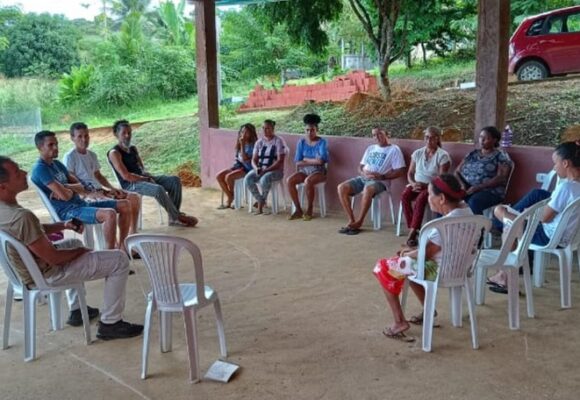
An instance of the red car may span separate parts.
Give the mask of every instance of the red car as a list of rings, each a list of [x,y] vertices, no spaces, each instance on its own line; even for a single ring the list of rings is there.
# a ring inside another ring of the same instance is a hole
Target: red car
[[[526,80],[543,79],[549,76],[580,72],[580,6],[576,6],[554,10],[524,19],[511,37],[509,47],[509,72],[517,75],[518,80]]]

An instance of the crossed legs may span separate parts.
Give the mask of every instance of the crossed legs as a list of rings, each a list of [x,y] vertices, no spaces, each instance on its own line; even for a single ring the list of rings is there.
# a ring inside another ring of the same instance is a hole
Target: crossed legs
[[[305,214],[312,218],[313,210],[313,205],[315,194],[315,186],[319,183],[326,181],[326,176],[322,173],[317,172],[307,176],[307,175],[301,172],[296,172],[287,179],[287,185],[289,193],[296,210],[292,216],[298,218],[304,215],[300,202],[296,185],[304,182],[304,189],[306,193],[307,203],[307,209]]]

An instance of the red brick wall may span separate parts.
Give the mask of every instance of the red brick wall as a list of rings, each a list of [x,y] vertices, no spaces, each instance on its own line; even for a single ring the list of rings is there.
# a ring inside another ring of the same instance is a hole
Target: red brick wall
[[[281,108],[300,105],[306,101],[313,101],[317,102],[328,101],[345,101],[349,99],[351,95],[357,92],[372,92],[377,90],[377,83],[376,78],[363,71],[353,71],[348,74],[334,78],[331,82],[315,84],[303,86],[285,86],[280,90],[268,90],[259,85],[250,93],[248,99],[245,104],[240,107],[239,111],[250,111],[258,109],[266,109]]]

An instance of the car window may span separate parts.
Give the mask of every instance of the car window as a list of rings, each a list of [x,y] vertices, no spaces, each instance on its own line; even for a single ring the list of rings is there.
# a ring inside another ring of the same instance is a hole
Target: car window
[[[546,23],[544,30],[545,34],[553,34],[562,33],[563,31],[564,21],[564,17],[562,16],[554,16],[549,19]]]
[[[542,32],[543,25],[545,21],[545,18],[541,18],[536,20],[535,20],[529,28],[527,32],[527,36],[535,36],[541,34]]]
[[[567,32],[580,32],[580,13],[574,13],[576,14],[572,14],[568,15],[566,24]]]

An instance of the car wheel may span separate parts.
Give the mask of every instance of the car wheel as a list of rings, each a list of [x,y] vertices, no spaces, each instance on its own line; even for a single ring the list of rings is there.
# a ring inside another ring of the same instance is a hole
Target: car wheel
[[[519,81],[533,80],[544,79],[548,77],[548,71],[545,65],[538,61],[531,60],[523,63],[519,68],[517,72],[517,76]]]

